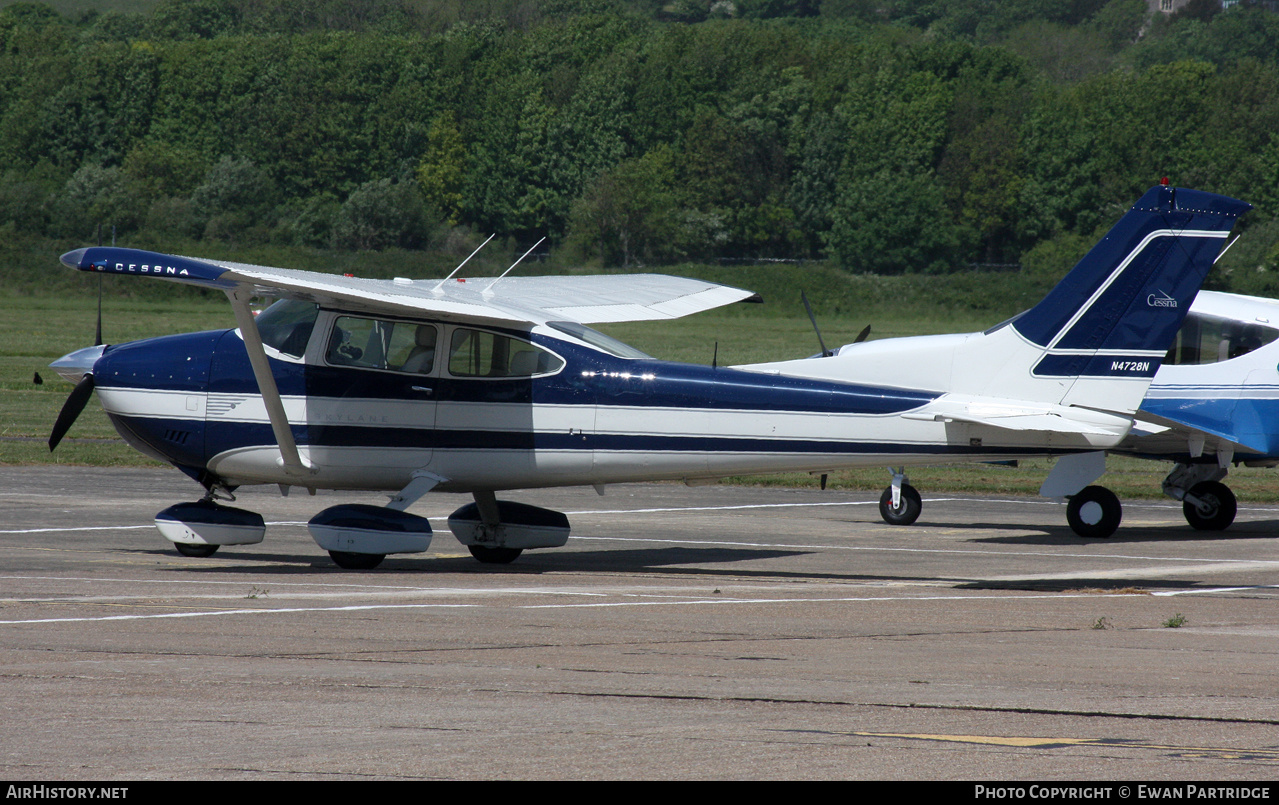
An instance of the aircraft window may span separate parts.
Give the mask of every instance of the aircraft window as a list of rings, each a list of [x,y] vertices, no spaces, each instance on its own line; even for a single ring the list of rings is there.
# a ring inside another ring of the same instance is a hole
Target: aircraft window
[[[450,374],[461,377],[526,377],[557,372],[564,366],[564,361],[557,356],[529,342],[485,331],[460,328],[453,332],[448,366]]]
[[[617,357],[632,359],[653,360],[651,356],[621,341],[578,323],[563,321],[546,322],[551,327],[586,342],[597,348]]]
[[[1279,330],[1261,324],[1241,322],[1237,320],[1191,313],[1185,319],[1163,363],[1171,365],[1204,365],[1229,360],[1249,353],[1279,339]]]
[[[343,316],[336,319],[325,356],[330,364],[422,374],[430,373],[434,366],[434,357],[438,333],[435,325],[380,320]]]
[[[263,343],[285,354],[300,358],[304,353],[318,315],[318,306],[313,303],[283,299],[277,301],[256,317],[256,324]]]

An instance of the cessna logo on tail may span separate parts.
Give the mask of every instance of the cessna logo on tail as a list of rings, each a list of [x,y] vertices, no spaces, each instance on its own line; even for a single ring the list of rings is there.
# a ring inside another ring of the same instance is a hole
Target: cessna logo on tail
[[[1149,306],[1156,307],[1177,308],[1178,304],[1176,299],[1169,296],[1161,290],[1157,294],[1153,293],[1148,295],[1147,302]]]

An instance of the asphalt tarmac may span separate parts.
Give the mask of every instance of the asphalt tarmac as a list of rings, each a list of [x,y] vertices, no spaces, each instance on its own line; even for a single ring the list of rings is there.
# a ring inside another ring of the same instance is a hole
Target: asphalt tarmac
[[[236,505],[260,512],[270,524],[262,545],[225,548],[206,560],[180,557],[151,525],[157,510],[200,495],[196,485],[174,471],[0,467],[0,668],[4,726],[0,733],[0,779],[32,781],[214,779],[804,779],[1263,781],[1279,778],[1279,507],[1242,504],[1236,525],[1216,535],[1192,531],[1173,502],[1126,502],[1121,530],[1109,540],[1080,540],[1066,527],[1064,505],[1038,500],[924,495],[924,513],[913,527],[883,525],[873,495],[781,489],[661,484],[521,492],[507,497],[567,512],[574,534],[565,548],[527,553],[511,566],[480,566],[453,538],[442,520],[469,497],[430,494],[410,511],[439,520],[429,553],[390,557],[374,571],[340,571],[310,539],[304,523],[322,508],[341,502],[383,503],[375,494],[280,495],[275,488],[243,489]]]

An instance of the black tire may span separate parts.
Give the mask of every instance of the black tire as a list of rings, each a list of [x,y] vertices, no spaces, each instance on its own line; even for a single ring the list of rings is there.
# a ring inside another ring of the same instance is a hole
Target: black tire
[[[892,490],[891,486],[885,489],[879,503],[879,508],[882,519],[890,525],[910,525],[916,521],[922,510],[922,500],[920,495],[914,487],[908,484],[902,484],[900,488],[900,503],[895,509],[892,505]]]
[[[340,568],[348,570],[368,570],[376,568],[384,559],[385,555],[335,551],[329,551],[331,558]]]
[[[1122,506],[1117,496],[1107,488],[1099,486],[1088,486],[1070,498],[1067,510],[1067,517],[1070,527],[1078,536],[1086,538],[1108,538],[1118,529],[1122,516]]]
[[[473,557],[482,563],[489,564],[509,564],[521,555],[522,549],[507,548],[478,545],[469,545],[469,550]]]
[[[184,556],[190,557],[201,558],[208,557],[214,554],[220,546],[215,544],[205,544],[183,543],[173,543],[177,551]]]
[[[1189,501],[1183,501],[1183,513],[1189,524],[1197,530],[1224,530],[1232,524],[1237,512],[1237,500],[1232,491],[1222,483],[1214,481],[1207,481],[1196,484],[1189,491],[1190,495],[1202,501],[1211,509],[1205,513]]]

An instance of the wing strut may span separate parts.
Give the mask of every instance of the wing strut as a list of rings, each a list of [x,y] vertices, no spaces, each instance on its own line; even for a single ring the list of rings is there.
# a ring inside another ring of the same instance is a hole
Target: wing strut
[[[275,380],[273,376],[253,314],[249,307],[249,301],[252,295],[249,291],[227,290],[227,295],[231,303],[237,323],[243,338],[251,365],[269,417],[275,438],[280,448],[285,471],[291,475],[307,475],[315,471],[299,454]]]

